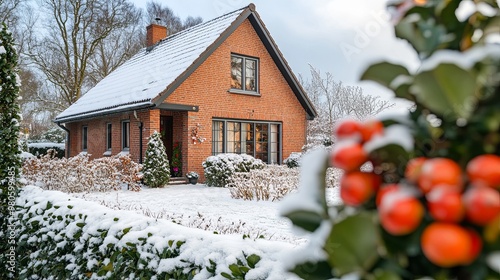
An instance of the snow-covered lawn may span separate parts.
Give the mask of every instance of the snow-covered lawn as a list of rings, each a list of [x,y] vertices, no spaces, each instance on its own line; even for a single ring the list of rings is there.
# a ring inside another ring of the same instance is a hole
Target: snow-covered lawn
[[[294,244],[302,244],[306,242],[306,236],[292,230],[291,222],[285,218],[279,216],[279,208],[280,202],[260,201],[248,201],[231,198],[229,190],[225,188],[211,188],[199,184],[197,185],[188,185],[170,186],[159,189],[144,189],[139,192],[134,192],[125,190],[102,193],[78,193],[73,195],[90,201],[94,201],[113,209],[122,210],[132,210],[150,217],[169,220],[187,227],[199,228],[220,234],[228,234],[245,235],[253,239],[261,236],[266,239],[285,241]],[[340,203],[338,188],[327,189],[327,197],[329,204],[336,204]]]

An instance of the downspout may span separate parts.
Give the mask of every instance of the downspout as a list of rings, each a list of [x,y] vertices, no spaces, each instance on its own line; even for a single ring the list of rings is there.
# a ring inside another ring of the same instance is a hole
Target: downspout
[[[68,129],[59,122],[56,122],[57,125],[65,131],[66,131],[66,144],[67,150],[66,148],[66,153],[65,153],[67,158],[71,157],[70,156],[70,130]]]

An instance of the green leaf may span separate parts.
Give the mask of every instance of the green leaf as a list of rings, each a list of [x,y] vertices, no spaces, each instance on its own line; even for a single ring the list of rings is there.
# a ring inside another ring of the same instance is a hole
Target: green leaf
[[[226,272],[222,272],[221,275],[222,276],[227,279],[233,279],[233,277],[227,273]]]
[[[130,227],[123,229],[123,233],[126,234],[131,230],[131,227]]]
[[[319,261],[321,262],[315,263],[309,262],[295,266],[291,271],[301,278],[309,280],[319,280],[330,279],[334,277],[332,270],[328,262],[324,261]]]
[[[473,74],[461,68],[454,64],[441,64],[432,70],[421,72],[415,76],[414,84],[410,90],[415,94],[418,101],[433,112],[442,116],[455,119],[462,118],[468,119],[471,115],[476,100],[474,96],[476,92],[476,80]]]
[[[326,242],[325,249],[329,257],[328,261],[338,275],[342,275],[356,271],[367,271],[374,265],[378,258],[377,250],[380,242],[378,229],[373,220],[373,215],[365,212],[347,218],[334,225]]]
[[[401,280],[401,277],[393,272],[385,270],[383,271],[376,271],[375,276],[375,280]]]
[[[317,213],[312,211],[302,210],[298,210],[286,214],[285,217],[289,218],[295,226],[297,226],[310,232],[314,232],[321,224],[322,220],[323,222],[323,217]]]
[[[228,266],[231,271],[233,276],[243,276],[243,274],[240,270],[238,265],[236,264],[232,264]]]
[[[410,76],[409,72],[404,66],[387,62],[381,62],[369,66],[364,72],[361,77],[361,80],[369,80],[374,81],[390,89],[394,89],[390,84],[398,77],[402,75],[405,76]]]
[[[250,268],[255,268],[255,266],[261,259],[261,257],[255,254],[253,254],[249,256],[246,259],[248,264]]]

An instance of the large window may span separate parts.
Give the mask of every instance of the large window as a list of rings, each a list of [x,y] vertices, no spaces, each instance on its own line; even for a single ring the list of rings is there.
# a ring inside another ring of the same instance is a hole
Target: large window
[[[83,126],[82,129],[82,149],[83,151],[87,151],[88,147],[88,126]]]
[[[281,149],[281,124],[272,122],[235,121],[231,120],[213,120],[213,126],[212,151],[214,156],[221,153],[226,153],[247,154],[262,160],[267,163],[280,163]]]
[[[112,148],[112,125],[111,123],[107,123],[106,126],[106,150],[111,150]]]
[[[258,92],[258,59],[252,58],[236,55],[231,55],[231,88],[244,91],[254,92]]]
[[[122,122],[122,150],[129,150],[130,146],[130,121],[127,120]]]

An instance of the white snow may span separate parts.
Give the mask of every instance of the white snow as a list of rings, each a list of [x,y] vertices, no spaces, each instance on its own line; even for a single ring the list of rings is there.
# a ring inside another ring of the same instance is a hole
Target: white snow
[[[497,252],[492,252],[492,253],[488,255],[486,260],[490,268],[495,271],[500,273],[500,251],[495,251]]]
[[[103,193],[80,193],[71,195],[90,201],[94,201],[113,209],[131,210],[154,218],[169,220],[188,227],[202,228],[212,233],[216,231],[220,234],[230,233],[241,237],[244,233],[253,238],[263,235],[266,239],[283,241],[293,244],[304,244],[307,237],[295,235],[289,220],[280,216],[278,208],[281,203],[266,201],[250,201],[231,198],[229,188],[210,188],[204,185],[197,185],[184,185],[153,189],[144,189],[140,192],[122,191]],[[338,188],[327,188],[327,201],[332,205],[341,203],[338,192]]]
[[[4,46],[0,45],[0,54],[2,54],[6,53],[6,50]]]
[[[234,22],[244,9],[236,11],[206,22],[172,35],[161,41],[150,50],[143,48],[134,56],[102,80],[75,103],[56,117],[59,121],[72,116],[99,112],[104,110],[109,111],[144,105],[153,105],[151,101],[161,93],[198,59],[203,52]]]
[[[65,143],[61,143],[45,142],[41,142],[39,143],[28,143],[28,147],[33,148],[48,148],[55,147],[61,149],[65,149]]]
[[[396,144],[402,147],[407,151],[412,151],[414,146],[414,140],[409,128],[403,125],[391,125],[385,129],[383,135],[377,135],[371,139],[371,140],[364,144],[363,148],[369,153],[377,149],[385,146],[391,144]]]
[[[498,45],[492,44],[482,46],[477,46],[470,49],[465,52],[461,52],[449,50],[441,50],[437,51],[430,57],[422,63],[420,70],[422,72],[431,70],[436,68],[440,64],[454,64],[464,69],[470,69],[478,62],[488,57],[500,58],[500,48],[498,48]]]
[[[455,12],[455,14],[458,20],[462,22],[466,21],[468,18],[476,12],[476,7],[475,3],[471,0],[465,0],[461,2],[460,2],[459,6]]]
[[[28,152],[26,152],[22,151],[20,157],[23,159],[27,159],[36,157],[34,155]]]

